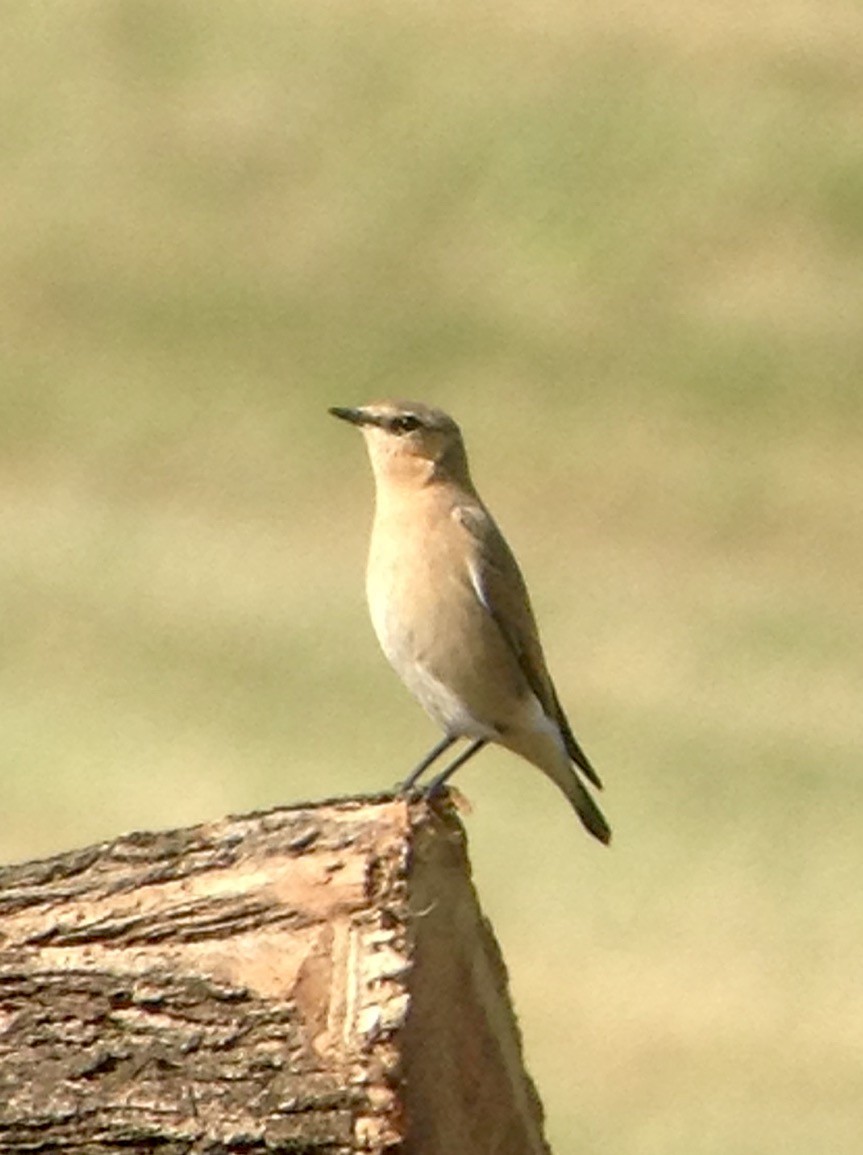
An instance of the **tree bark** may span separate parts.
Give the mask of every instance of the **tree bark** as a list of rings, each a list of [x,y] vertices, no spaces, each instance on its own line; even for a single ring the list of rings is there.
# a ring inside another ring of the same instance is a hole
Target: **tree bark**
[[[508,999],[504,964],[471,885],[463,830],[449,805],[380,797],[347,799],[227,819],[179,831],[132,835],[48,860],[0,869],[0,1152],[53,1151],[92,1155],[110,1150],[184,1152],[298,1152],[337,1155],[360,1151],[440,1155],[539,1155],[545,1152],[540,1104],[522,1063],[520,1038]]]

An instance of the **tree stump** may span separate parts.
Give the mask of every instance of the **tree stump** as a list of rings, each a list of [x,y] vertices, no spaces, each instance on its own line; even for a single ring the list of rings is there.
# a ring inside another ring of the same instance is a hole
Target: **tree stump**
[[[130,1152],[284,1152],[344,1155],[358,1151],[434,1155],[546,1155],[539,1101],[523,1067],[519,1034],[508,998],[505,968],[470,881],[463,829],[449,804],[380,796],[339,800],[226,819],[178,831],[134,834],[45,861],[0,869],[0,1152]]]

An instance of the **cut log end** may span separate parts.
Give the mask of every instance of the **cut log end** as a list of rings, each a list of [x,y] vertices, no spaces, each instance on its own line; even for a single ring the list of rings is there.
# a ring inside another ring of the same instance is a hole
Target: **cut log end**
[[[471,883],[463,828],[448,804],[388,797],[337,800],[227,819],[179,831],[129,835],[89,849],[0,870],[0,1151],[104,1149],[194,1151],[406,1152],[415,1155],[545,1154],[540,1103],[525,1071],[503,961]]]

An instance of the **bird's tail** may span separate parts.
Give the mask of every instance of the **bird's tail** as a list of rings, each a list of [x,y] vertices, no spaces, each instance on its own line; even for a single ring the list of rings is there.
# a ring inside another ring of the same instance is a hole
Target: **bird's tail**
[[[562,791],[570,802],[587,831],[605,845],[611,841],[611,830],[604,816],[585,786],[571,760],[560,734],[549,726],[538,729],[511,732],[501,739],[501,743],[518,753],[543,771]]]
[[[606,845],[611,842],[611,830],[603,814],[593,799],[579,779],[575,771],[570,768],[570,773],[568,779],[563,781],[555,775],[555,780],[566,795],[576,812],[580,820],[586,829],[601,842]]]

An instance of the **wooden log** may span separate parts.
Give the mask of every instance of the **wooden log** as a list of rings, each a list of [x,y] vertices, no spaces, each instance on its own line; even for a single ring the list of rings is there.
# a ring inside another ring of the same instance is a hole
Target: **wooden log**
[[[546,1152],[539,1101],[523,1067],[519,1034],[510,1006],[504,964],[471,884],[463,829],[449,805],[382,797],[339,800],[232,818],[172,832],[137,834],[44,861],[0,869],[0,1152],[106,1152],[296,1152],[341,1155],[360,1151],[434,1155],[539,1155]]]

